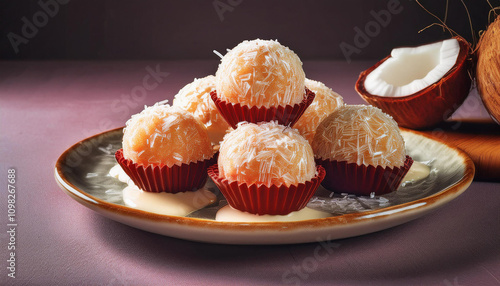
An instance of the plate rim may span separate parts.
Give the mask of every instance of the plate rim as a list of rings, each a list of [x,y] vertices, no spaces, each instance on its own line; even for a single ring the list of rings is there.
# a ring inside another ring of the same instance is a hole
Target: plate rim
[[[432,195],[416,200],[396,205],[369,211],[346,214],[324,218],[286,222],[224,222],[207,219],[166,215],[158,214],[140,210],[106,201],[93,196],[69,182],[63,173],[62,166],[68,155],[85,142],[106,134],[123,130],[124,127],[118,127],[88,137],[75,143],[63,152],[56,161],[54,177],[56,181],[63,191],[76,201],[96,212],[110,212],[115,215],[126,216],[136,219],[146,219],[151,222],[158,223],[175,224],[179,226],[208,228],[213,229],[235,231],[245,231],[252,232],[256,230],[263,231],[292,231],[307,228],[326,228],[338,225],[350,225],[354,223],[364,223],[369,222],[376,216],[378,221],[382,218],[390,219],[391,214],[395,212],[409,214],[416,211],[422,212],[422,215],[449,202],[457,197],[467,189],[474,179],[475,167],[471,158],[463,151],[449,143],[442,140],[417,131],[400,127],[400,130],[438,142],[455,151],[462,159],[464,163],[464,174],[457,182]],[[278,224],[280,228],[276,229]]]

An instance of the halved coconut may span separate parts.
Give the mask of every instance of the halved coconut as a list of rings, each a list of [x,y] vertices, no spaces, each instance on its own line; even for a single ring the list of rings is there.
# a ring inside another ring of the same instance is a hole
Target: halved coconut
[[[469,93],[471,81],[468,71],[470,67],[470,44],[462,38],[456,37],[451,39],[415,47],[394,48],[389,56],[385,58],[369,69],[361,73],[355,86],[356,90],[366,102],[378,107],[392,116],[400,126],[412,128],[423,128],[432,126],[447,119],[463,102]]]

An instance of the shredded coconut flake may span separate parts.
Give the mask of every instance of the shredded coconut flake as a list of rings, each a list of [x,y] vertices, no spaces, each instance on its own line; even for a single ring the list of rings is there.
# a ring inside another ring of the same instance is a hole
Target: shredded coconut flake
[[[123,147],[124,157],[130,159],[139,164],[163,164],[170,167],[175,164],[179,165],[209,158],[213,156],[213,150],[205,127],[189,113],[177,107],[166,105],[156,104],[153,106],[147,107],[140,113],[132,116],[127,122],[124,130],[123,143]]]
[[[324,119],[335,110],[344,104],[342,97],[324,84],[320,82],[307,79],[305,81],[305,86],[310,90],[315,93],[315,99],[295,124],[294,126],[311,144],[318,125]]]
[[[312,147],[316,156],[323,159],[346,161],[350,163],[387,167],[399,167],[403,165],[406,157],[405,146],[404,140],[400,133],[397,123],[389,116],[376,107],[361,105],[345,105],[335,111],[322,121],[319,125],[313,140]]]
[[[229,126],[216,107],[210,96],[210,92],[215,89],[215,76],[210,75],[200,79],[196,79],[182,88],[175,96],[173,101],[173,105],[181,108],[189,112],[197,119],[204,124],[207,130],[213,145],[218,145],[229,128]]]
[[[244,41],[228,52],[222,59],[216,74],[216,86],[219,97],[230,102],[250,106],[266,107],[282,105],[292,105],[301,102],[305,96],[304,89],[304,83],[305,75],[302,67],[302,63],[297,55],[288,48],[283,46],[279,42],[271,40],[267,41],[258,39],[251,41]]]
[[[227,134],[221,144],[218,162],[220,175],[231,181],[247,182],[247,184],[260,183],[267,185],[294,185],[308,181],[316,175],[316,169],[312,149],[309,143],[294,129],[283,126],[275,122],[262,123],[258,124],[239,122],[237,129]]]

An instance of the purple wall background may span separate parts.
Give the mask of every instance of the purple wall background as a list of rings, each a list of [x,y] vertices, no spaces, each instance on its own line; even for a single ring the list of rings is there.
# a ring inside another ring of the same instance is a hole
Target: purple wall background
[[[302,59],[346,59],[339,45],[343,42],[359,49],[351,55],[352,60],[378,59],[386,55],[394,46],[422,44],[449,36],[436,26],[418,34],[419,30],[436,21],[411,0],[398,0],[370,1],[366,0],[334,1],[319,0],[315,1],[281,0],[270,1],[258,0],[188,0],[180,1],[156,0],[134,1],[106,0],[50,0],[28,1],[2,0],[0,4],[0,59],[92,59],[100,60],[137,59],[217,59],[212,50],[223,52],[245,39],[277,39],[297,52]],[[364,30],[368,23],[375,21],[373,13],[388,9],[388,5],[394,5],[400,13],[392,14],[385,28],[378,24],[379,31],[372,25],[373,35],[363,47],[354,43],[356,27]],[[471,40],[467,17],[464,9],[459,0],[449,0],[448,22],[454,30]],[[489,8],[486,0],[465,0],[473,17],[473,22],[477,31],[486,28]],[[444,15],[446,0],[421,0],[423,4],[440,16]],[[23,35],[23,18],[31,23],[38,22],[38,31]],[[14,34],[24,38],[24,42],[17,45],[17,54],[9,38]],[[58,11],[48,16],[39,3],[53,3],[50,9]],[[491,0],[492,5],[500,5],[500,0]],[[219,14],[214,5],[220,8]]]

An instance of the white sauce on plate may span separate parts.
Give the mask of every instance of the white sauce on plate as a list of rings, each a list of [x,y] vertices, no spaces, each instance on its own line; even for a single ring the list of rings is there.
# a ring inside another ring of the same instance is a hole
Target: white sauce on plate
[[[126,205],[138,209],[157,214],[177,216],[185,216],[192,212],[205,207],[210,204],[214,203],[216,200],[216,195],[206,189],[201,189],[196,191],[182,192],[174,194],[163,192],[159,193],[145,192],[134,186],[128,185],[123,191],[123,199]]]
[[[109,172],[109,175],[112,177],[116,178],[120,181],[126,183],[130,185],[133,185],[133,183],[131,179],[129,177],[123,170],[120,165],[117,164],[111,168]]]
[[[207,189],[203,188],[196,191],[192,191],[173,194],[164,192],[160,193],[145,192],[138,188],[118,164],[110,169],[109,175],[129,185],[123,189],[123,200],[126,205],[130,207],[149,212],[164,215],[181,216],[185,216],[192,212],[203,208],[215,202],[216,200],[216,195]]]
[[[430,173],[430,167],[423,163],[416,161],[414,161],[408,172],[404,178],[403,178],[402,182],[405,183],[418,181],[424,179],[428,177]]]
[[[119,165],[115,165],[109,172],[109,175],[129,185],[123,191],[123,200],[127,206],[148,212],[166,215],[181,216],[185,216],[190,213],[208,206],[216,201],[216,195],[207,189],[203,188],[197,191],[173,194],[169,193],[158,193],[144,192],[137,187]],[[286,215],[257,215],[237,210],[229,206],[225,206],[216,213],[216,221],[237,222],[276,222],[295,221],[324,218],[332,216],[331,214],[308,208],[303,209]],[[414,161],[410,169],[404,178],[402,183],[409,183],[418,181],[427,178],[430,173],[430,167],[426,164]]]
[[[329,217],[332,214],[308,208],[304,208],[298,211],[293,212],[286,215],[260,215],[252,214],[245,212],[237,210],[227,205],[222,208],[217,212],[216,217],[216,221],[235,222],[279,222],[296,221],[312,219],[317,219]]]

